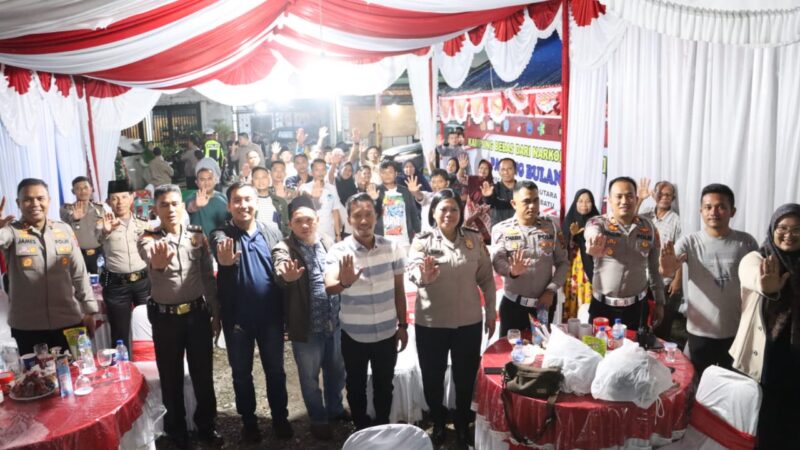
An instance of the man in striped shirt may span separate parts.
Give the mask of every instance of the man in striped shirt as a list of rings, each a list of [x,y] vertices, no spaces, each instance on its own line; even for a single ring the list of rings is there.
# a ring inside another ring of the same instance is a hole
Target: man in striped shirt
[[[325,284],[329,295],[341,294],[341,349],[346,371],[347,398],[356,428],[361,429],[371,426],[388,423],[392,400],[394,370],[398,351],[402,351],[407,343],[406,305],[403,278],[405,263],[403,253],[396,244],[374,233],[377,216],[374,202],[368,194],[362,193],[349,198],[346,207],[349,222],[354,233],[331,248],[326,259]],[[368,364],[372,366],[375,418],[373,423],[366,414],[367,406],[366,385]]]

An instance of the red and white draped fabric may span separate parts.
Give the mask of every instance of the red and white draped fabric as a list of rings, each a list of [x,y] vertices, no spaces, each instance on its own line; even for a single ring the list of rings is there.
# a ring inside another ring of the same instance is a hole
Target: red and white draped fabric
[[[800,85],[796,82],[800,64],[800,2],[793,0],[642,0],[581,0],[572,3],[570,92],[567,171],[567,199],[579,188],[590,187],[599,201],[603,194],[603,148],[607,146],[607,177],[612,178],[621,175],[671,181],[677,185],[679,204],[696,205],[703,186],[713,182],[725,183],[734,190],[739,214],[733,217],[732,227],[762,236],[774,207],[800,198],[800,184],[793,182],[800,168],[800,132],[795,124],[800,111]],[[683,214],[682,219],[684,230],[696,230],[701,226],[698,214]]]
[[[509,115],[528,115],[532,116],[557,118],[561,117],[561,86],[545,86],[530,88],[507,88],[501,91],[483,91],[475,93],[448,95],[439,97],[440,118],[445,122],[454,121],[462,125],[469,118],[475,123],[481,123],[486,116],[497,123],[501,122]]]
[[[433,123],[437,113],[433,85],[438,73],[437,61],[419,62],[418,57],[431,59],[437,45],[481,28],[489,33],[480,42],[505,76],[513,76],[524,68],[518,61],[528,61],[537,36],[553,27],[553,20],[540,23],[530,4],[547,3],[552,10],[555,0],[465,0],[453,3],[422,0],[147,0],[132,2],[126,0],[32,0],[7,3],[0,7],[0,63],[7,67],[6,84],[12,85],[7,71],[18,71],[37,81],[42,73],[59,74],[51,77],[62,82],[72,76],[89,83],[104,82],[113,87],[104,97],[139,97],[139,89],[171,90],[192,87],[214,100],[228,104],[249,104],[269,96],[295,95],[370,94],[382,91],[408,69],[410,78],[423,77],[419,80],[410,80],[415,101],[428,106],[417,118],[423,145],[433,149]],[[13,95],[20,96],[0,117],[4,128],[17,144],[37,125],[25,123],[25,112],[55,95],[46,90],[30,100],[15,88]],[[94,111],[90,118],[101,128],[126,122],[119,114],[139,112],[120,108],[93,99],[87,106],[114,111],[112,121]],[[66,96],[68,108],[61,99],[53,98],[54,107],[80,111],[78,92]],[[70,120],[78,114],[73,112],[58,120],[58,130],[77,129]],[[143,105],[155,94],[141,94]],[[99,153],[114,153],[116,149],[104,148]]]

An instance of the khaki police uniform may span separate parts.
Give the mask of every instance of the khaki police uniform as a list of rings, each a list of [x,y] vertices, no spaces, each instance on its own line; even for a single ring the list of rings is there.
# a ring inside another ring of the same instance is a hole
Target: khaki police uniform
[[[603,234],[606,238],[606,247],[604,256],[594,258],[594,272],[592,280],[593,299],[590,305],[590,318],[607,317],[612,324],[615,318],[620,318],[629,329],[638,330],[639,326],[645,324],[647,308],[643,306],[646,299],[653,298],[660,306],[665,303],[663,279],[659,272],[660,240],[658,231],[651,221],[638,215],[629,226],[625,226],[612,217],[596,216],[587,222],[584,233],[587,244],[593,236]]]
[[[75,203],[63,205],[60,210],[60,216],[62,221],[70,225],[74,231],[80,246],[79,249],[83,255],[86,267],[89,273],[98,274],[97,260],[102,254],[102,247],[95,234],[95,230],[97,226],[102,224],[102,219],[105,212],[103,205],[101,203],[89,202],[84,215],[81,219],[75,221],[74,217]]]
[[[51,346],[66,346],[66,340],[62,333],[63,329],[81,325],[84,315],[97,313],[98,308],[75,234],[69,226],[62,222],[48,220],[41,231],[22,221],[15,221],[0,230],[0,247],[6,254],[10,285],[10,309],[8,321],[21,353],[30,352],[35,344],[44,342]]]
[[[475,378],[479,365],[483,323],[479,287],[485,297],[484,308],[487,322],[496,318],[495,305],[496,290],[490,256],[482,237],[477,230],[462,228],[453,242],[446,238],[438,228],[416,234],[412,242],[408,259],[410,280],[419,286],[415,309],[415,330],[425,398],[430,408],[432,420],[438,425],[444,425],[447,410],[443,403],[443,383],[449,353],[452,361],[452,370],[456,393],[456,416],[454,422],[458,433],[466,432],[471,414],[470,409]],[[422,284],[420,268],[426,255],[435,258],[440,272],[438,278],[428,284]]]
[[[120,219],[120,225],[107,235],[103,229],[102,224],[95,229],[98,241],[102,244],[105,260],[105,269],[101,276],[100,282],[103,287],[103,296],[111,330],[112,343],[122,339],[126,346],[130,348],[129,336],[132,307],[145,304],[150,296],[150,281],[148,277],[147,265],[140,255],[137,246],[139,238],[150,228],[148,221],[134,217],[127,219]]]
[[[569,262],[562,232],[556,223],[550,218],[538,217],[533,225],[529,227],[521,225],[515,216],[492,226],[492,263],[495,271],[503,277],[504,297],[500,306],[500,336],[506,336],[508,329],[526,329],[530,326],[528,314],[537,315],[538,298],[548,291],[552,291],[554,300],[549,309],[548,321],[552,321],[552,317],[555,310],[557,297],[556,291],[564,285],[569,268]],[[511,260],[515,252],[522,249],[524,257],[532,263],[523,274],[512,278],[510,272]]]
[[[201,227],[192,225],[182,227],[179,234],[173,236],[160,229],[144,232],[138,243],[139,255],[150,266],[150,255],[156,242],[166,241],[174,255],[166,269],[158,270],[150,268],[151,298],[148,303],[148,316],[152,325],[157,367],[160,375],[163,402],[167,410],[164,423],[165,432],[173,436],[186,436],[186,426],[183,392],[184,358],[185,352],[197,400],[197,409],[193,417],[199,430],[213,430],[216,413],[216,401],[213,384],[212,367],[212,339],[211,316],[218,317],[219,309],[211,253]]]

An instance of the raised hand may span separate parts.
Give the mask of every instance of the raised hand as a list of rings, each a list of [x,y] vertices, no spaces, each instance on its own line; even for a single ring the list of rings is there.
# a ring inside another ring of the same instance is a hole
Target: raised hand
[[[328,128],[323,126],[319,128],[318,137],[318,141],[321,142],[327,137],[329,136],[328,129]]]
[[[511,276],[516,277],[521,275],[527,271],[528,267],[532,266],[532,261],[528,258],[524,258],[524,249],[518,249],[511,255],[510,264],[510,268],[509,266]]]
[[[481,186],[481,191],[483,196],[485,197],[489,197],[493,195],[494,191],[494,185],[488,182],[489,181],[484,181]]]
[[[249,163],[246,163],[242,166],[241,175],[244,178],[248,178],[250,175],[252,171],[250,166]]]
[[[782,275],[780,273],[780,265],[775,255],[771,255],[762,260],[760,268],[760,279],[762,292],[765,294],[777,294],[782,290],[791,275],[788,271]]]
[[[280,153],[281,147],[281,146],[280,142],[276,141],[271,144],[271,160],[275,162],[278,158],[278,154]]]
[[[659,258],[660,273],[665,276],[673,276],[680,267],[682,263],[686,261],[688,257],[686,253],[679,256],[675,255],[674,245],[671,241],[667,241],[662,247]]]
[[[4,216],[4,212],[6,204],[6,198],[4,195],[0,201],[0,228],[4,227],[9,223],[14,220],[14,216],[12,215]]]
[[[439,135],[437,136],[437,140],[436,142],[439,147],[443,146],[444,142],[445,142],[444,137],[445,136]]]
[[[355,146],[356,145],[359,144],[361,140],[361,136],[360,132],[357,128],[353,128],[351,132],[351,140]]]
[[[86,215],[87,207],[88,207],[87,202],[83,201],[77,201],[73,206],[73,220],[78,221],[82,219]]]
[[[598,235],[591,236],[586,243],[586,252],[592,256],[596,257],[600,257],[605,255],[606,247],[606,236],[602,234],[596,234]]]
[[[117,229],[121,224],[120,220],[111,212],[106,212],[103,216],[102,224],[103,228],[103,232],[106,236]]]
[[[344,255],[339,263],[339,279],[341,284],[345,286],[350,286],[358,280],[363,271],[363,267],[356,270],[353,255]]]
[[[198,209],[201,208],[205,207],[209,202],[210,198],[209,195],[203,190],[201,189],[197,191],[195,200],[195,204]]]
[[[407,187],[410,193],[414,194],[415,193],[419,192],[420,188],[420,186],[417,177],[414,175],[412,175],[408,177],[407,182]]]
[[[286,262],[280,265],[277,269],[277,273],[284,281],[288,283],[293,282],[299,279],[305,271],[305,267],[302,267],[298,260],[294,259]]]
[[[464,154],[462,154],[458,156],[458,160],[460,169],[465,170],[469,165],[469,159],[468,155]]]
[[[637,196],[641,202],[643,201],[654,194],[651,192],[650,187],[651,179],[644,177],[640,178],[637,192]]]
[[[420,270],[421,280],[422,284],[429,284],[433,282],[439,277],[440,271],[438,264],[435,258],[429,255],[424,257],[423,262],[420,266]]]
[[[366,189],[367,194],[374,200],[377,200],[379,197],[379,193],[376,186],[372,183],[368,183]]]
[[[296,140],[298,145],[304,145],[307,136],[303,128],[299,128],[296,132]]]
[[[584,231],[584,228],[579,227],[578,223],[576,222],[572,222],[569,227],[569,229],[571,236],[575,236]]]
[[[171,251],[169,243],[164,240],[155,243],[153,248],[150,253],[150,264],[152,269],[157,270],[163,270],[167,268],[175,255],[175,252]]]
[[[235,251],[235,243],[233,239],[228,238],[216,244],[217,246],[217,257],[219,265],[224,266],[232,266],[237,263],[241,256],[241,251]]]

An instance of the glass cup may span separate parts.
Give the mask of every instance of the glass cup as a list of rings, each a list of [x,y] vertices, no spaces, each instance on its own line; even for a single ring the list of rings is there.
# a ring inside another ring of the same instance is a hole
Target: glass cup
[[[90,394],[93,390],[92,381],[89,377],[84,374],[78,376],[75,382],[74,390],[74,394],[80,396]]]
[[[104,372],[101,378],[106,379],[111,377],[108,367],[112,364],[116,350],[114,349],[103,349],[99,351],[97,356],[99,364],[104,368]]]
[[[677,344],[673,342],[664,342],[664,348],[666,352],[666,359],[665,357],[666,362],[674,363],[676,360]]]
[[[7,369],[13,371],[17,375],[22,375],[22,367],[20,361],[20,355],[18,349],[15,347],[3,347],[0,351],[0,353]]]
[[[507,334],[507,338],[509,342],[512,346],[516,344],[519,339],[521,339],[521,331],[518,329],[509,329]]]
[[[568,319],[567,324],[568,333],[574,337],[579,337],[580,325],[580,319],[576,318],[572,318]]]
[[[592,324],[588,324],[581,323],[579,327],[579,333],[578,338],[581,339],[585,336],[592,336],[593,327]]]

